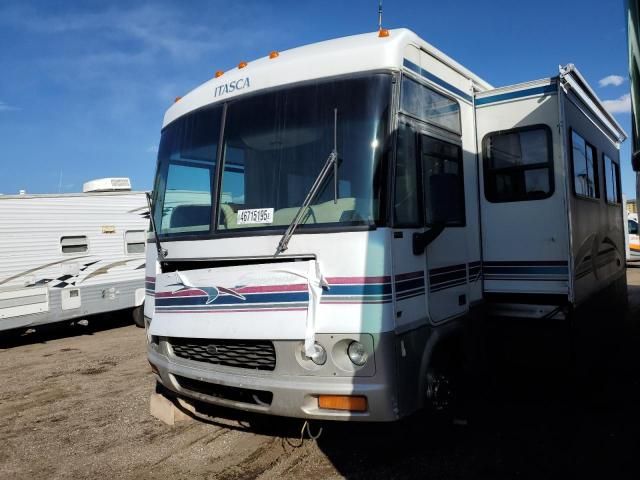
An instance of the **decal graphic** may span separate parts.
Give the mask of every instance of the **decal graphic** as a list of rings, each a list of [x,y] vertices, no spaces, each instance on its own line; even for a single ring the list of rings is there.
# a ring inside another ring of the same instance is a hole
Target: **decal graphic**
[[[218,286],[205,287],[192,285],[192,284],[177,272],[176,271],[177,282],[166,286],[171,287],[180,287],[177,289],[172,291],[170,295],[174,295],[177,293],[181,293],[185,294],[194,292],[193,293],[197,294],[201,292],[208,296],[205,305],[209,305],[217,299],[220,293],[232,296],[241,300],[247,300],[244,296],[231,289]]]

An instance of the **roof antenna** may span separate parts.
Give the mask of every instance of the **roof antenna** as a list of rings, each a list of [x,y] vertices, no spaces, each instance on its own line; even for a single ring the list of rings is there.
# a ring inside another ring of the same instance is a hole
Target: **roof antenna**
[[[383,28],[382,25],[382,15],[383,11],[382,4],[382,0],[379,0],[378,13],[378,36],[381,37],[388,37],[389,35],[389,30]]]

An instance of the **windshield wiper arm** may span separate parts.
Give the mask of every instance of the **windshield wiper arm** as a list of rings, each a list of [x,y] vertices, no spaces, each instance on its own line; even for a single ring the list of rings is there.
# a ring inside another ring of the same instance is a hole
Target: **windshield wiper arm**
[[[333,170],[334,178],[334,203],[337,203],[338,187],[338,176],[337,171],[338,163],[337,140],[337,109],[334,109],[334,147],[321,170],[315,180],[297,213],[282,236],[275,253],[276,257],[280,253],[286,251],[290,240],[301,221],[303,216],[308,208],[314,200],[327,177]]]
[[[155,243],[159,260],[160,262],[164,261],[168,250],[163,249],[160,242],[156,228],[153,209],[152,208],[151,196],[150,192],[145,192],[147,203],[149,209],[149,213],[150,221],[154,236]]]

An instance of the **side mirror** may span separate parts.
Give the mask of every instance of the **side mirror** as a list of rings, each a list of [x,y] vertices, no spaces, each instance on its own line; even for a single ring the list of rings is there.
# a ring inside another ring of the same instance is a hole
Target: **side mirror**
[[[640,172],[640,150],[638,150],[632,153],[632,167],[635,172]]]
[[[431,243],[444,231],[445,227],[445,223],[437,223],[432,226],[428,231],[421,233],[413,233],[413,240],[412,249],[414,255],[421,255],[425,250],[427,246]]]

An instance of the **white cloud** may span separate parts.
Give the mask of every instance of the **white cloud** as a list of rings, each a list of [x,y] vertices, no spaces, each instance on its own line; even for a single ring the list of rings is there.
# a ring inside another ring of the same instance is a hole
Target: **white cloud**
[[[151,145],[147,147],[145,151],[148,153],[152,153],[157,154],[158,152],[158,146],[156,145]]]
[[[7,111],[14,111],[19,110],[19,108],[8,104],[2,101],[0,101],[0,112]]]
[[[599,87],[614,86],[620,86],[625,80],[625,78],[619,75],[613,75],[613,74],[605,77],[599,80]]]
[[[630,94],[625,94],[617,99],[611,100],[607,100],[603,101],[604,107],[611,113],[627,113],[631,111],[631,99]]]

